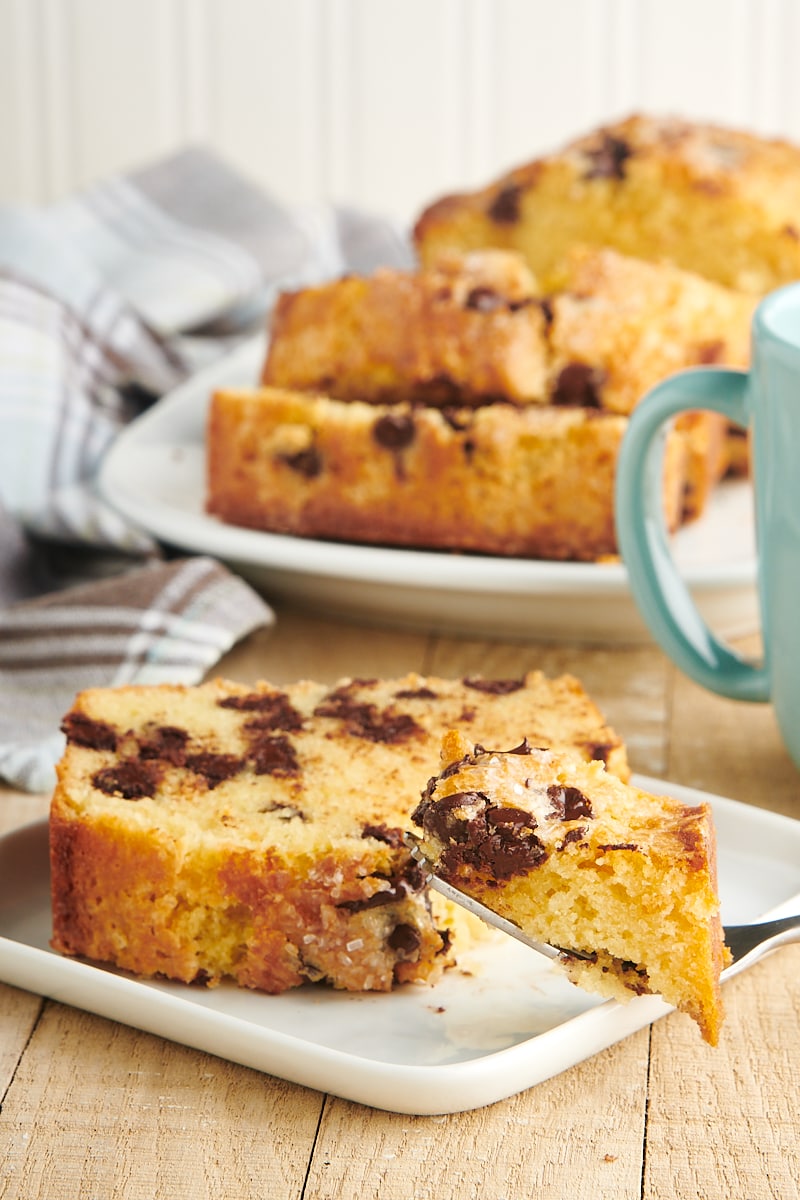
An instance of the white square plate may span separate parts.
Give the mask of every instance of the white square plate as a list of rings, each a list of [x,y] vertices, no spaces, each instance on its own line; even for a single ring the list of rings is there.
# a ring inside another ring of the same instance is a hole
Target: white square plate
[[[421,1115],[462,1111],[486,1105],[526,1089],[613,1044],[669,1011],[658,997],[633,998],[627,1005],[596,999],[569,984],[554,965],[514,940],[495,933],[460,956],[459,963],[436,987],[404,986],[389,995],[348,994],[310,985],[275,997],[224,985],[214,989],[147,981],[53,953],[48,945],[51,932],[46,822],[38,822],[0,838],[0,980],[280,1077],[378,1108]],[[656,780],[637,777],[639,785],[653,792],[668,792],[689,805],[709,800],[715,813],[723,923],[742,923],[776,911],[797,911],[800,900],[800,822],[773,813]]]

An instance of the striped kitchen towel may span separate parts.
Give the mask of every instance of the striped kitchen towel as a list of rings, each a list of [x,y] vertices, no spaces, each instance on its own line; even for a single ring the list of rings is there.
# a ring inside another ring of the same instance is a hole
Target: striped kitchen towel
[[[301,212],[281,205],[206,149],[190,148],[142,170],[101,182],[74,196],[42,208],[0,208],[0,772],[0,776],[26,789],[48,787],[61,741],[58,721],[76,691],[87,685],[159,679],[195,681],[245,632],[272,619],[271,611],[245,584],[205,558],[163,565],[161,549],[147,531],[132,525],[102,500],[94,486],[99,463],[121,430],[159,396],[263,327],[276,292],[341,274],[412,262],[408,238],[387,221],[331,206]]]
[[[12,607],[0,614],[0,776],[28,791],[47,791],[55,781],[54,767],[65,745],[59,725],[78,691],[85,687],[198,682],[230,647],[253,629],[272,623],[272,611],[246,584],[215,561],[201,556],[145,568]]]
[[[41,209],[0,209],[0,418],[4,435],[0,440],[0,507],[36,535],[146,554],[155,548],[145,531],[131,527],[95,493],[93,484],[99,462],[122,427],[157,397],[262,327],[275,292],[344,273],[410,262],[409,241],[390,222],[334,207],[298,212],[277,203],[207,150],[192,148],[130,175],[101,182],[74,197]]]

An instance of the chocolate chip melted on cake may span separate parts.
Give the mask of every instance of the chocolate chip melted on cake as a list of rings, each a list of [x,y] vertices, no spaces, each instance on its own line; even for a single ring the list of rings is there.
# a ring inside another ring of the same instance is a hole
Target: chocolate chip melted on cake
[[[590,408],[602,408],[601,391],[605,378],[603,371],[588,364],[576,361],[567,364],[559,373],[552,392],[551,400],[554,405]]]
[[[154,795],[160,778],[160,771],[156,765],[136,760],[127,760],[114,766],[102,769],[92,777],[93,786],[107,795],[117,795],[126,800],[136,800]]]
[[[263,737],[255,741],[250,750],[250,756],[257,775],[272,775],[278,777],[290,777],[300,774],[300,765],[294,746],[284,734]]]
[[[605,133],[602,137],[597,146],[587,151],[586,156],[589,162],[584,178],[589,179],[606,179],[621,180],[625,178],[626,172],[626,162],[634,153],[633,149],[624,139]]]
[[[350,685],[336,689],[327,696],[314,710],[314,716],[330,717],[342,720],[349,734],[377,743],[396,744],[421,735],[424,731],[410,714],[399,712],[390,707],[381,710],[376,705],[356,699],[353,692],[361,681],[355,681]]]
[[[184,765],[186,754],[186,746],[189,740],[189,736],[186,730],[173,726],[154,726],[151,731],[146,730],[144,736],[139,738],[139,754],[140,758],[162,760],[176,766]]]
[[[356,899],[341,902],[335,906],[351,912],[359,912],[378,907],[403,899],[407,895],[421,892],[426,885],[427,877],[421,866],[409,856],[396,873],[390,876],[374,875],[369,878],[384,880],[388,883],[388,887],[381,888],[370,895]]]
[[[547,790],[547,794],[552,804],[551,816],[567,821],[571,821],[583,817],[591,818],[593,814],[590,800],[577,788],[573,786],[565,786],[551,785]]]
[[[524,686],[524,681],[520,679],[485,679],[481,677],[465,677],[462,683],[467,687],[485,694],[506,695],[521,690]]]
[[[260,714],[246,725],[246,729],[258,728],[283,730],[288,732],[300,730],[303,726],[303,717],[291,703],[287,695],[281,692],[271,693],[256,692],[243,695],[232,695],[218,701],[219,707],[242,712],[250,712]]]
[[[61,725],[61,730],[66,736],[69,742],[90,749],[115,751],[117,744],[117,732],[112,726],[105,722],[93,719],[79,712],[71,711],[64,718]]]
[[[498,224],[514,224],[519,220],[521,213],[521,205],[522,187],[517,184],[511,184],[504,187],[497,193],[487,211],[487,215]]]
[[[531,813],[512,807],[493,805],[482,792],[459,792],[438,800],[432,799],[423,803],[414,815],[421,823],[425,831],[446,844],[438,868],[444,878],[457,877],[460,867],[465,865],[480,871],[491,880],[506,880],[518,874],[526,874],[546,860],[548,851],[535,832],[537,822]]]

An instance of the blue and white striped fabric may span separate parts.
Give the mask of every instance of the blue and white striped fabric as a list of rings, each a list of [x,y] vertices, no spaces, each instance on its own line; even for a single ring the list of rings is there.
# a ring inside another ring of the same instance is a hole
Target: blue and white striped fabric
[[[162,394],[261,325],[275,291],[352,270],[369,270],[378,264],[408,261],[408,244],[388,223],[330,209],[294,214],[282,208],[209,153],[195,148],[133,175],[100,183],[78,196],[39,210],[0,209],[0,416],[5,435],[0,440],[0,504],[26,528],[38,534],[141,553],[153,547],[142,531],[127,528],[93,492],[92,483],[99,461],[122,426],[135,416],[143,400]]]
[[[0,615],[0,776],[29,791],[49,791],[55,780],[54,767],[65,746],[59,726],[76,693],[85,687],[198,682],[234,643],[254,629],[272,623],[272,611],[246,584],[211,559],[199,557],[161,564],[12,607]]]
[[[77,690],[90,684],[161,680],[197,681],[237,638],[272,615],[245,584],[205,558],[160,567],[161,550],[147,533],[122,519],[97,494],[93,483],[101,460],[121,429],[159,396],[261,327],[276,292],[356,270],[411,263],[408,239],[387,222],[329,206],[306,212],[288,211],[206,150],[193,148],[127,176],[110,179],[46,208],[0,210],[0,607],[0,652],[0,776],[29,789],[49,786],[60,739],[57,725]],[[82,583],[88,548],[102,555],[103,573],[126,571],[124,587]],[[77,581],[82,589],[41,598],[42,593]],[[132,582],[131,568],[138,565],[141,584]],[[185,598],[172,603],[170,587]]]

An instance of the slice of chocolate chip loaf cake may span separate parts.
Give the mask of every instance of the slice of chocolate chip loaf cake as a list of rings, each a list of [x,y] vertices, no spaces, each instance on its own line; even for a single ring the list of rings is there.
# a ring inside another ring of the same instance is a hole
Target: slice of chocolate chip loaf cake
[[[63,722],[67,741],[50,810],[53,948],[147,975],[213,984],[228,976],[241,985],[274,993],[317,979],[347,990],[388,990],[395,982],[435,980],[448,959],[449,933],[431,907],[421,872],[401,840],[425,781],[437,767],[440,736],[454,724],[491,743],[504,742],[520,729],[539,743],[564,745],[581,758],[601,758],[623,777],[628,773],[624,747],[576,680],[566,676],[551,681],[536,672],[518,680],[421,678],[344,681],[333,687],[306,681],[282,689],[264,683],[252,688],[219,680],[193,688],[164,686],[85,690]]]
[[[520,255],[491,250],[464,256],[446,256],[422,271],[380,269],[370,276],[351,275],[317,286],[280,294],[270,318],[270,343],[260,382],[277,387],[331,395],[338,399],[382,403],[400,401],[444,406],[481,404],[501,399],[520,404],[540,398],[546,389],[544,328],[547,316],[538,300],[534,278]]]
[[[488,246],[522,252],[541,285],[548,289],[560,286],[562,260],[576,244],[613,247],[625,254],[654,261],[666,260],[726,286],[760,295],[800,277],[800,147],[704,123],[636,114],[581,136],[560,149],[521,166],[478,191],[445,197],[426,208],[416,223],[414,238],[422,262],[431,262],[444,251],[469,251]]]
[[[499,404],[445,410],[408,404],[376,405],[267,388],[219,391],[211,399],[207,437],[207,511],[225,522],[272,532],[374,544],[559,560],[592,561],[617,552],[613,504],[615,465],[629,419],[591,407]],[[681,523],[688,476],[686,443],[674,430],[667,438],[663,487],[665,518],[671,531]]]
[[[657,993],[696,1020],[706,1041],[716,1045],[722,1016],[719,974],[727,959],[720,926],[713,819],[709,806],[689,807],[667,797],[650,795],[612,775],[598,761],[587,763],[527,740],[503,752],[474,745],[455,731],[443,738],[442,769],[431,781],[413,817],[423,832],[420,848],[437,875],[516,925],[533,938],[566,951],[560,957],[574,983],[607,996],[630,1000],[632,994]]]

